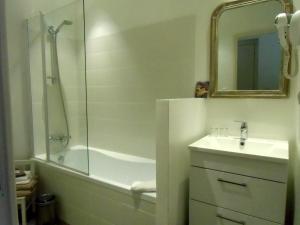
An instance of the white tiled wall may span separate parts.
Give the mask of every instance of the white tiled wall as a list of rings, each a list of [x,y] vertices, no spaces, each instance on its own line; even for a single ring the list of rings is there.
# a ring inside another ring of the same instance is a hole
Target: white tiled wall
[[[26,59],[27,57],[25,37],[26,31],[26,27],[23,20],[27,17],[31,7],[25,1],[9,0],[5,0],[5,12],[6,20],[2,22],[6,23],[6,37],[8,53],[8,57],[7,59],[9,68],[8,75],[10,94],[10,103],[9,108],[11,113],[10,118],[11,131],[12,135],[11,139],[12,143],[11,145],[15,160],[16,159],[24,159],[30,157],[31,151],[31,144],[30,140],[31,136],[30,97],[27,87],[28,84],[27,73],[28,64]]]
[[[123,3],[117,4],[101,1],[86,0],[87,68],[88,107],[89,133],[89,146],[151,158],[155,158],[155,100],[167,98],[181,98],[193,96],[195,68],[195,25],[196,19],[193,15],[174,18],[164,18],[152,17],[150,8],[161,10],[160,5],[164,7],[167,1],[153,2],[144,1],[140,2],[127,0]],[[140,5],[143,11],[135,10],[136,4]],[[148,5],[147,9],[142,7],[142,3]],[[126,3],[127,11],[122,7]]]
[[[41,33],[40,18],[41,17],[37,16],[27,21],[29,22],[27,24],[28,33],[28,37],[29,45],[28,43],[29,53],[29,61],[30,72],[31,100],[32,107],[33,129],[33,146],[35,154],[40,154],[45,153],[46,146],[45,144],[46,136],[45,131],[44,116],[43,103],[42,105],[43,97],[43,78],[42,76],[43,72],[42,68],[41,45]]]

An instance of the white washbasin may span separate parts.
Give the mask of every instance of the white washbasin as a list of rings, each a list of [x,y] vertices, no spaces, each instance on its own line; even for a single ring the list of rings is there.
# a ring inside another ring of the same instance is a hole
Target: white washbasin
[[[276,140],[268,139],[248,138],[246,141],[244,146],[240,146],[240,139],[237,137],[228,136],[230,137],[219,137],[208,135],[194,143],[189,146],[190,149],[200,151],[209,152],[217,154],[223,154],[241,156],[239,157],[257,158],[279,162],[287,162],[289,158],[289,148],[288,141]]]

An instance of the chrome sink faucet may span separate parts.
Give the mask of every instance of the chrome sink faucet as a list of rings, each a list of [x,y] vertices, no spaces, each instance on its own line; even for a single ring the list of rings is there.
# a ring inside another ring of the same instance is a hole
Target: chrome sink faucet
[[[245,144],[246,139],[247,141],[248,135],[248,125],[246,121],[234,121],[237,122],[241,123],[240,132],[240,146],[244,146]]]

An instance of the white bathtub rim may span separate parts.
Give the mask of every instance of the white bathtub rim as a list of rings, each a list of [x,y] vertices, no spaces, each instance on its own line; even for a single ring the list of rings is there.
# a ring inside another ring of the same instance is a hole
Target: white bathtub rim
[[[88,149],[92,151],[99,152],[103,154],[112,158],[113,158],[124,161],[140,163],[155,164],[156,164],[156,160],[151,159],[138,156],[121,153],[92,147],[89,146]],[[86,149],[86,146],[82,145],[75,145],[71,147],[70,146],[70,151],[81,151],[84,149]],[[38,154],[40,155],[36,155],[35,158],[46,160],[46,154]]]
[[[90,151],[94,151],[99,152],[105,155],[119,160],[131,162],[146,163],[155,164],[156,162],[156,160],[146,158],[132,155],[116,152],[103,149],[96,148],[94,147],[88,146],[88,150]],[[87,148],[87,146],[81,145],[77,145],[70,147],[70,150],[73,151],[85,149]]]
[[[64,174],[78,178],[85,181],[104,186],[104,187],[129,195],[133,196],[135,194],[130,191],[130,186],[122,184],[108,180],[103,179],[96,176],[83,174],[83,173],[75,171],[59,165],[52,162],[49,162],[39,158],[32,158],[32,160],[36,162],[41,164],[46,167],[57,170],[61,170]],[[144,193],[140,195],[139,195],[141,199],[155,204],[156,202],[156,193]]]

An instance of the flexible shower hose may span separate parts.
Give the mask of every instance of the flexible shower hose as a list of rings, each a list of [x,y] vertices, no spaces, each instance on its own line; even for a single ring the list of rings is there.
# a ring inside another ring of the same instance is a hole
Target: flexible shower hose
[[[62,87],[61,82],[59,66],[58,54],[57,47],[57,33],[55,32],[50,32],[50,30],[49,29],[49,33],[51,36],[51,41],[53,41],[53,49],[54,47],[51,57],[52,55],[52,60],[54,60],[55,64],[55,66],[53,65],[54,63],[52,62],[52,70],[55,70],[54,69],[53,67],[57,66],[56,67],[56,77],[53,77],[57,79],[53,81],[54,83],[57,82],[57,83],[62,104],[63,114],[66,126],[66,131],[67,133],[66,138],[66,142],[64,143],[64,147],[67,147],[69,143],[70,140],[69,125],[66,110],[65,104]],[[53,71],[52,71],[52,73],[55,72]]]

